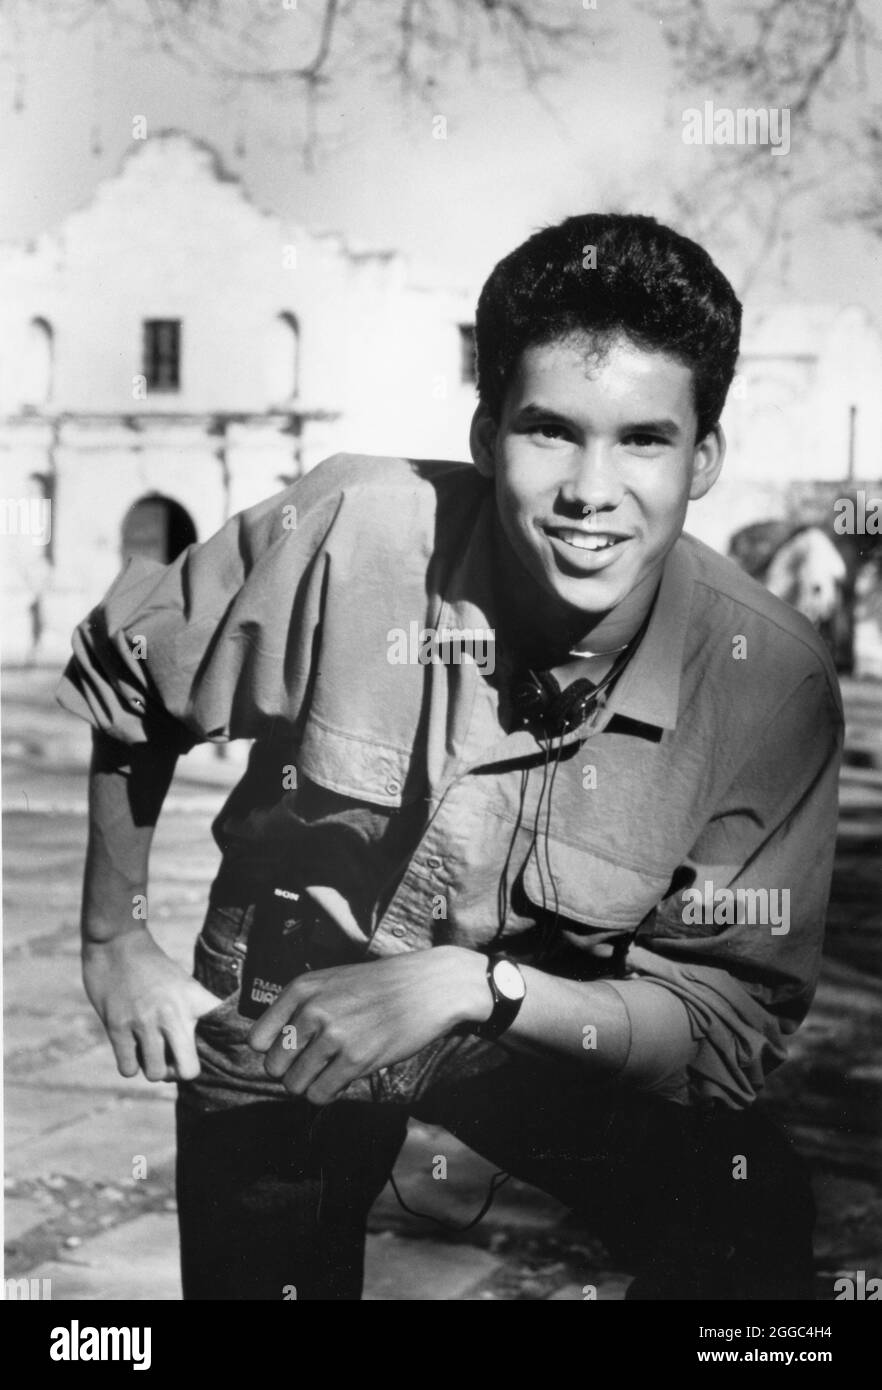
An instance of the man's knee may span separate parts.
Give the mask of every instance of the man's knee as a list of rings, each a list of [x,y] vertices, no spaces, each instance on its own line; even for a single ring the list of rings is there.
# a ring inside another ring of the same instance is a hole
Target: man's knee
[[[637,1203],[638,1220],[630,1226],[632,1263],[640,1272],[628,1298],[781,1299],[812,1299],[812,1236],[815,1207],[806,1165],[793,1146],[761,1110],[714,1112],[667,1117],[666,1141],[657,1135],[656,1160],[659,1170],[655,1213],[651,1203]]]

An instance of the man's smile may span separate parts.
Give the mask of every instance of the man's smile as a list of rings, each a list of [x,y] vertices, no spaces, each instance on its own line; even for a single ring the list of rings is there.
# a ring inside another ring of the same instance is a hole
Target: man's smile
[[[551,525],[543,528],[549,535],[562,541],[566,544],[578,549],[595,551],[612,547],[629,538],[622,533],[599,529],[586,529],[563,525]]]
[[[632,538],[623,533],[608,530],[582,528],[565,524],[551,524],[540,528],[548,538],[556,555],[569,566],[573,566],[579,573],[589,573],[606,567],[618,558],[621,548]]]

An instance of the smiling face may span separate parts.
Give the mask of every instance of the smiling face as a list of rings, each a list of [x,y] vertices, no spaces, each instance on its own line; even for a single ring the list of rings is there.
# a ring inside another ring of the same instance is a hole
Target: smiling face
[[[697,443],[691,369],[664,353],[645,350],[620,337],[597,348],[592,339],[582,336],[525,349],[510,383],[498,423],[479,408],[473,429],[473,454],[481,471],[494,477],[507,589],[512,581],[517,591],[514,605],[571,636],[590,633],[598,650],[633,636],[652,600],[666,555],[682,531],[688,501],[705,494],[718,476],[724,445],[718,429]]]

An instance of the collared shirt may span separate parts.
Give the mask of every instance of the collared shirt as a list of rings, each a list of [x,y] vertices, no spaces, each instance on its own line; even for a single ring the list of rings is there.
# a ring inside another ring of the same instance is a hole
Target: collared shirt
[[[627,972],[671,990],[686,1007],[698,1046],[687,1076],[691,1098],[740,1106],[753,1099],[809,1005],[817,977],[834,848],[842,714],[836,679],[825,649],[808,623],[713,551],[684,534],[669,553],[645,636],[617,683],[580,727],[550,742],[512,723],[507,696],[512,671],[507,651],[495,650],[492,672],[471,661],[400,660],[400,631],[488,633],[497,627],[492,569],[493,488],[468,465],[337,456],[274,497],[241,514],[165,568],[134,559],[74,636],[74,654],[58,694],[63,705],[123,742],[170,739],[183,751],[198,741],[253,738],[249,768],[215,823],[228,883],[289,853],[293,870],[339,904],[342,927],[380,956],[446,943],[486,950],[503,928],[506,948],[536,941],[537,922],[585,958],[603,958],[612,943],[627,947]]]

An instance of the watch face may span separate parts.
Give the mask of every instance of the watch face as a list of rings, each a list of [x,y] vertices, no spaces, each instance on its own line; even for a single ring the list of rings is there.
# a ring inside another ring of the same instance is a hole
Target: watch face
[[[521,1000],[524,996],[526,991],[525,982],[520,972],[512,962],[505,960],[497,961],[493,968],[493,982],[499,993],[506,999],[513,1001]]]

